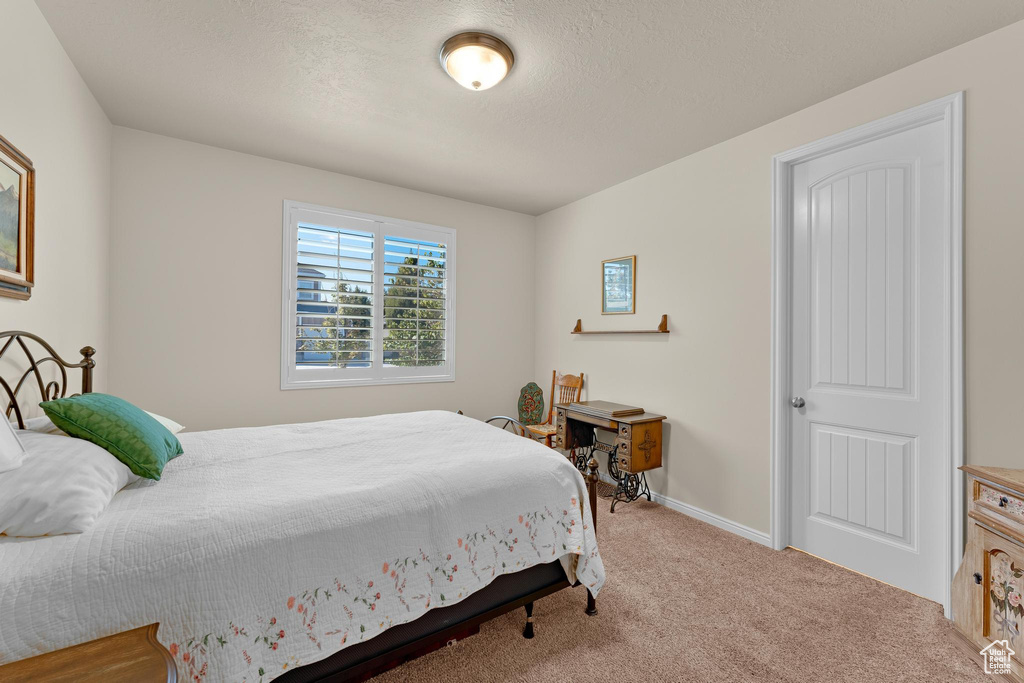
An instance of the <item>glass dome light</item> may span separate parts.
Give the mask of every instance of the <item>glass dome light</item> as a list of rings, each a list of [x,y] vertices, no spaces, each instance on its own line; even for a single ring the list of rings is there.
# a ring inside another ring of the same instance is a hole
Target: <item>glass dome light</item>
[[[454,36],[448,39],[441,48],[440,61],[446,72],[457,82],[464,87],[471,90],[485,90],[499,83],[511,69],[514,62],[514,56],[510,48],[501,40],[491,35],[477,32],[466,32]]]

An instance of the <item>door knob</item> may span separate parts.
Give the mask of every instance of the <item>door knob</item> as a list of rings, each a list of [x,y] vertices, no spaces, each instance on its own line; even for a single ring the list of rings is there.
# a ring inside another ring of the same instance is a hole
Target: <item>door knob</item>
[[[806,404],[804,398],[800,397],[796,397],[791,400],[791,405],[795,408],[803,408]]]

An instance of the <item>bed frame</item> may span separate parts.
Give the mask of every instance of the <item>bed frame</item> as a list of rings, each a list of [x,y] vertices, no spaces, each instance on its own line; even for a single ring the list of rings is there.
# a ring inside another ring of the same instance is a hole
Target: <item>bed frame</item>
[[[0,373],[9,365],[3,361],[13,362],[16,367],[19,363],[6,355],[11,348],[16,346],[22,350],[28,365],[23,371],[19,369],[17,379],[10,383],[0,374],[0,386],[6,394],[8,402],[4,412],[8,420],[14,413],[19,428],[23,429],[25,424],[17,398],[20,391],[31,377],[38,390],[42,401],[66,397],[68,386],[68,369],[82,369],[81,393],[88,393],[92,391],[95,362],[92,357],[97,351],[89,345],[81,349],[82,359],[79,363],[71,363],[65,360],[43,339],[31,333],[20,331],[0,332],[0,364]],[[33,342],[41,348],[45,355],[36,356],[27,342]],[[52,369],[58,374],[58,378],[44,378],[44,374]]]
[[[478,632],[482,623],[523,606],[527,618],[522,636],[528,639],[534,637],[533,603],[542,597],[580,584],[570,584],[558,561],[502,576],[455,605],[431,610],[414,621],[391,628],[365,642],[352,645],[324,659],[287,672],[275,680],[291,683],[361,681]],[[149,672],[143,680],[177,682],[177,673],[173,658],[156,637],[158,622],[0,667],[0,679],[18,681],[74,680],[79,681],[108,680],[113,667],[121,672]],[[95,348],[88,346],[81,348],[82,360],[74,364],[62,358],[51,345],[35,334],[21,331],[0,332],[0,387],[6,395],[5,417],[10,420],[13,414],[20,429],[26,425],[17,398],[24,385],[33,384],[44,401],[68,396],[68,370],[81,369],[81,394],[92,392]],[[585,477],[595,533],[597,528],[597,499],[598,463],[592,457]],[[489,424],[504,420],[503,429],[511,425],[515,434],[529,438],[516,420],[504,416],[488,420]],[[23,369],[7,352],[16,348],[22,350],[28,365]],[[597,614],[595,597],[587,590],[586,615]],[[12,383],[5,380],[2,373],[16,366]],[[43,353],[32,353],[33,344],[41,348]]]

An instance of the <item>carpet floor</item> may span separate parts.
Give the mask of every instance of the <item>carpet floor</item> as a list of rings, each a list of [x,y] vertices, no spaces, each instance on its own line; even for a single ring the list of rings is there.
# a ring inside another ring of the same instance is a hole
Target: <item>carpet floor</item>
[[[564,590],[535,603],[536,638],[528,641],[520,636],[526,617],[521,608],[483,625],[479,634],[383,674],[373,682],[582,681],[858,681],[974,681],[991,683],[991,679],[954,643],[955,636],[937,604],[793,550],[777,552],[645,500],[620,506],[610,515],[607,500],[599,500],[598,539],[608,579],[598,599],[598,616],[586,617],[584,589]]]

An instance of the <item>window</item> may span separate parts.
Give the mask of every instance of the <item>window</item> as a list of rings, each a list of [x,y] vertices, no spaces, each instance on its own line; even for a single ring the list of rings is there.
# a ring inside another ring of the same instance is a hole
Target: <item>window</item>
[[[453,229],[287,201],[284,205],[284,286],[282,328],[282,389],[364,384],[449,381],[454,379],[455,233]]]

